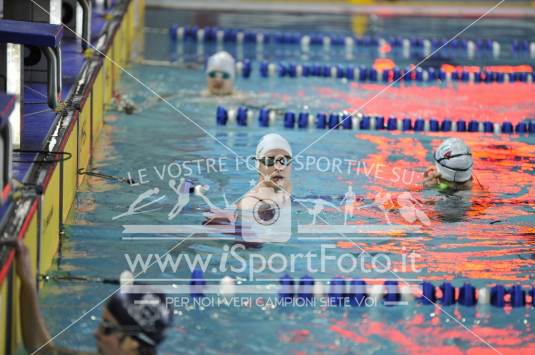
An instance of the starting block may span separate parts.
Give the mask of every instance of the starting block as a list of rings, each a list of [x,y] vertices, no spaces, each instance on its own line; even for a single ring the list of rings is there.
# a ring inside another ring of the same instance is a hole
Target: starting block
[[[42,54],[47,60],[46,80],[47,84],[47,101],[50,108],[55,109],[58,105],[60,98],[62,85],[61,48],[61,43],[63,35],[63,26],[43,23],[20,21],[0,19],[0,74],[5,80],[0,80],[0,90],[18,97],[18,106],[10,121],[13,131],[13,144],[15,148],[20,147],[20,135],[22,128],[22,110],[24,79],[24,68],[32,65],[32,61],[27,61],[23,65],[22,46],[28,46],[32,48],[39,48],[39,57],[33,62],[38,63]]]

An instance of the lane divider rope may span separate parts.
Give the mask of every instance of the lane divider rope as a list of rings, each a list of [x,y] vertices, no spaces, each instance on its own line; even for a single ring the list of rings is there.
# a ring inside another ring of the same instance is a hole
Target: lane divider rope
[[[175,41],[192,41],[197,43],[214,42],[219,44],[228,43],[241,45],[246,44],[256,45],[257,49],[262,48],[266,45],[291,45],[300,46],[303,51],[307,51],[311,48],[321,47],[325,50],[329,50],[333,47],[342,48],[349,50],[356,48],[382,48],[387,45],[394,49],[400,49],[405,57],[409,57],[412,52],[416,52],[425,56],[446,43],[447,39],[442,38],[402,37],[398,36],[385,38],[374,36],[359,37],[351,35],[315,33],[257,31],[229,28],[185,26],[172,25],[169,30],[170,40]],[[459,38],[450,42],[444,49],[464,55],[469,58],[473,58],[477,55],[490,56],[497,58],[504,54],[502,48],[507,48],[507,52],[513,57],[535,58],[535,41],[523,40],[516,39],[506,44],[490,39],[478,39],[474,40]]]
[[[446,71],[440,68],[425,68],[418,67],[411,71],[411,66],[404,69],[398,67],[381,71],[369,66],[362,65],[358,66],[311,63],[300,64],[294,63],[261,61],[258,66],[258,72],[261,78],[299,78],[304,77],[329,78],[352,81],[375,83],[388,83],[396,81],[403,83],[428,83],[437,82],[448,83],[453,82],[476,83],[535,83],[535,72],[522,72],[518,71],[508,72],[487,70],[477,71],[462,70]],[[236,63],[237,73],[245,79],[250,78],[253,71],[252,61],[248,59],[244,59]]]
[[[282,112],[267,108],[263,108],[257,111],[241,105],[236,109],[227,109],[219,105],[216,110],[216,125],[224,126],[230,123],[235,123],[239,126],[247,126],[253,124],[255,113],[258,120],[258,127],[269,127],[281,121],[284,128],[293,129],[297,128],[302,129],[310,128],[323,129],[368,130],[429,132],[461,132],[505,134],[535,134],[535,119],[527,119],[514,125],[511,121],[498,122],[471,120],[467,121],[462,119],[456,120],[446,119],[440,120],[433,118],[426,119],[422,118],[412,118],[408,117],[400,118],[393,116],[387,118],[378,115],[374,116],[359,114],[351,115],[346,112],[336,112],[328,113],[322,112],[315,114],[304,112],[297,113],[290,111]]]
[[[280,277],[278,281],[278,286],[272,284],[264,285],[266,293],[270,290],[276,290],[279,298],[288,299],[310,299],[327,296],[331,301],[333,305],[349,304],[353,306],[362,306],[366,304],[363,299],[370,297],[375,299],[375,304],[394,305],[408,304],[415,301],[421,304],[428,305],[438,303],[444,306],[452,306],[456,304],[469,307],[489,304],[493,306],[502,308],[507,307],[518,308],[528,306],[535,306],[535,285],[527,289],[520,284],[516,284],[509,287],[499,284],[489,287],[477,288],[467,281],[460,287],[453,286],[451,282],[446,281],[437,286],[427,281],[409,284],[401,284],[396,280],[385,280],[382,284],[378,284],[373,281],[356,278],[347,279],[340,277],[334,277],[324,284],[320,281],[315,281],[313,277],[306,275],[296,279],[287,274]],[[190,284],[190,296],[195,297],[205,297],[205,290],[207,286],[203,271],[199,269],[194,269],[191,275]],[[228,275],[220,280],[217,293],[227,295],[235,292],[236,284],[233,278]]]

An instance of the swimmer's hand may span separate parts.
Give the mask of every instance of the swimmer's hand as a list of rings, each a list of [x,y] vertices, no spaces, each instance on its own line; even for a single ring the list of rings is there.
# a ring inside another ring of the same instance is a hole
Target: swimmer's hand
[[[205,218],[205,220],[201,223],[204,225],[225,225],[234,224],[236,221],[236,217],[235,215],[232,211],[228,210],[230,211],[207,212],[203,214]]]
[[[203,194],[209,190],[209,186],[207,185],[196,185],[194,188],[194,195],[198,196],[202,196]]]
[[[23,240],[16,237],[10,237],[12,238],[0,239],[0,246],[5,246],[9,248],[13,248],[15,252],[15,259],[16,271],[17,275],[23,283],[32,284],[35,282],[32,271],[30,255],[27,247],[23,242]]]
[[[432,166],[427,169],[424,173],[424,179],[423,184],[425,187],[429,187],[436,186],[439,182],[440,174],[437,170],[436,167]]]
[[[15,237],[0,239],[0,246],[4,246],[13,248],[16,254],[15,260],[16,272],[21,281],[20,285],[19,302],[19,308],[23,343],[25,348],[28,353],[51,354],[59,354],[58,350],[56,349],[48,332],[40,308],[35,284],[36,282],[32,270],[31,259],[30,254],[22,239]]]

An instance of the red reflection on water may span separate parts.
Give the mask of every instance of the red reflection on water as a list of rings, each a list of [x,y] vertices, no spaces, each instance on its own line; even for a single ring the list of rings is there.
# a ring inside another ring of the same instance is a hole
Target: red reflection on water
[[[331,325],[330,330],[335,332],[353,341],[353,342],[360,343],[365,344],[363,343],[368,343],[368,339],[367,338],[350,331],[341,327],[337,325]]]
[[[398,86],[392,86],[385,90],[386,84],[350,82],[350,91],[328,87],[321,87],[317,88],[318,94],[325,103],[329,97],[344,102],[348,105],[344,107],[337,106],[339,110],[345,110],[352,112],[358,109],[367,114],[375,114],[385,116],[406,117],[434,117],[440,120],[445,119],[443,118],[488,121],[500,123],[507,120],[516,123],[528,117],[532,117],[535,112],[535,85],[526,83],[492,83],[486,84],[452,83],[446,84],[442,87],[425,87],[408,84],[402,84]]]
[[[533,216],[535,205],[535,177],[533,173],[535,166],[535,145],[517,141],[511,138],[468,134],[451,134],[463,138],[471,147],[474,160],[474,175],[479,183],[474,182],[473,191],[457,201],[431,190],[422,190],[422,172],[430,163],[432,152],[441,142],[444,137],[434,134],[426,145],[419,138],[390,135],[356,134],[356,138],[375,144],[374,153],[358,158],[361,164],[353,167],[354,174],[365,175],[369,181],[362,189],[368,192],[353,204],[357,211],[355,224],[379,223],[384,224],[410,224],[400,212],[401,207],[397,198],[408,191],[431,222],[429,226],[422,225],[424,239],[417,240],[397,238],[390,242],[376,243],[352,241],[340,241],[338,247],[358,250],[363,249],[370,253],[400,254],[412,251],[419,255],[415,264],[425,279],[439,281],[463,278],[510,282],[528,282],[535,266],[535,261],[532,257],[535,246],[535,228],[529,218]],[[400,172],[404,172],[408,178],[403,181]],[[521,222],[510,218],[525,218]],[[393,263],[393,268],[399,268],[399,264]]]
[[[449,307],[443,308],[437,306],[428,308],[435,314],[431,317],[420,313],[401,319],[394,324],[374,320],[369,314],[363,314],[359,322],[349,322],[335,319],[329,329],[338,335],[355,343],[371,345],[391,342],[397,352],[406,353],[423,353],[466,354],[494,353],[498,352],[505,354],[533,354],[535,350],[535,334],[523,332],[510,325],[502,327],[493,327],[485,326],[464,319],[462,313],[466,310],[453,309]],[[426,312],[421,308],[421,312]]]

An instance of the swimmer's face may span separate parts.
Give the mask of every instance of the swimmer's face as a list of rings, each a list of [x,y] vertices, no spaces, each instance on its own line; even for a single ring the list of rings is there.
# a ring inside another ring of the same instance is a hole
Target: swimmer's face
[[[117,321],[108,310],[107,308],[104,308],[101,322],[94,335],[96,339],[98,352],[99,354],[108,355],[117,354],[124,355],[137,354],[138,345],[137,341],[127,336],[119,330],[121,329]]]
[[[207,84],[209,92],[213,95],[230,95],[233,91],[233,81],[229,74],[225,72],[213,70],[207,74]]]
[[[269,151],[265,154],[263,159],[260,159],[258,166],[258,170],[260,174],[260,179],[265,181],[268,186],[273,187],[279,187],[284,189],[290,181],[291,173],[291,162],[289,154],[285,150],[279,149],[274,149]]]

